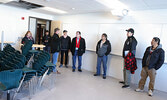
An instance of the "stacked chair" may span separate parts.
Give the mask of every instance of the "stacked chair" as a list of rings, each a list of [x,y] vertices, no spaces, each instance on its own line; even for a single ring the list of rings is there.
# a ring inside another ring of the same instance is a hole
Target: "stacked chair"
[[[18,69],[22,69],[25,65],[26,60],[25,56],[20,53],[20,52],[16,50],[12,47],[10,46],[12,45],[7,45],[2,52],[1,50],[0,53],[0,71],[9,70]]]
[[[6,46],[3,51],[0,51],[0,87],[1,91],[7,91],[7,100],[10,100],[10,91],[12,90],[16,90],[14,96],[15,98],[15,96],[19,90],[23,82],[25,75],[21,69],[24,67],[26,59],[25,58],[21,53],[20,55],[20,52],[16,50],[12,47],[10,46],[12,45],[6,45]]]
[[[21,48],[22,53],[21,53],[13,48],[12,46],[7,44],[4,48],[3,51],[0,51],[0,90],[5,91],[7,91],[7,100],[10,100],[10,90],[15,90],[15,95],[14,93],[13,99],[14,99],[16,95],[24,86],[28,85],[29,89],[29,94],[30,98],[32,94],[31,92],[35,93],[38,88],[41,87],[42,84],[46,76],[51,74],[55,65],[50,62],[50,54],[47,52],[43,51],[31,50],[32,48],[32,41],[27,41]],[[31,61],[31,65],[30,63]]]
[[[33,69],[37,71],[37,76],[39,77],[38,86],[39,87],[40,87],[45,77],[49,72],[50,74],[51,67],[49,66],[45,66],[45,65],[50,59],[50,54],[44,51],[40,51],[37,55],[34,56],[34,62],[32,68]]]

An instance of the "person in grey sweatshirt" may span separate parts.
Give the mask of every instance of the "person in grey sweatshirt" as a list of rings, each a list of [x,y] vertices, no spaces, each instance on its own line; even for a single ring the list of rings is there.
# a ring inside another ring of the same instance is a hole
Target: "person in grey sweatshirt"
[[[111,50],[111,45],[109,40],[107,40],[107,34],[105,33],[102,34],[102,39],[98,42],[96,47],[97,61],[97,70],[96,74],[93,75],[96,76],[100,76],[101,68],[101,64],[103,61],[103,73],[104,71],[103,75],[103,79],[106,79],[106,75],[107,65],[107,56],[110,54]]]

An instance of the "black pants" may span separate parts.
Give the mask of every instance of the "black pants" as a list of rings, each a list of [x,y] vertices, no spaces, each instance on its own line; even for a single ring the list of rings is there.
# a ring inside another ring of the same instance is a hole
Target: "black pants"
[[[61,64],[63,64],[63,60],[64,54],[65,52],[65,65],[67,65],[68,61],[68,50],[61,50]]]

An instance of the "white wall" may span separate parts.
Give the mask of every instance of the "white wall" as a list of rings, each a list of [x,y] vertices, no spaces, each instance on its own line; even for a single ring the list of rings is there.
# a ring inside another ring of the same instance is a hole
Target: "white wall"
[[[19,44],[20,46],[20,39],[17,38],[22,37],[23,37],[28,30],[29,16],[36,17],[40,18],[53,20],[54,17],[50,15],[42,14],[30,11],[23,9],[17,8],[1,5],[0,6],[0,38],[1,36],[2,29],[5,33],[4,37],[4,41],[10,41],[14,42],[14,47],[17,47],[15,48],[20,49]],[[20,18],[24,17],[25,19],[23,20]]]
[[[113,16],[109,13],[97,13],[83,14],[73,15],[59,16],[55,17],[55,20],[60,20],[64,23],[77,23],[96,24],[107,24],[114,23],[125,24],[129,23],[140,24],[138,23],[147,24],[158,24],[163,25],[167,24],[167,12],[166,14],[167,10],[166,9],[164,9],[159,10],[155,10],[139,11],[133,12],[131,16],[128,16],[122,19],[117,18]],[[123,61],[122,57],[119,56],[109,55],[108,60],[108,71],[107,73],[108,75],[121,80],[123,75],[122,71],[123,67]],[[161,68],[161,69],[157,71],[156,81],[155,88],[156,89],[167,92],[167,85],[166,87],[167,79],[167,64],[164,64]],[[90,51],[86,51],[86,52],[83,57],[83,69],[85,69],[94,72],[96,71],[96,57],[97,59],[95,52]],[[132,83],[137,84],[140,78],[140,74],[142,66],[141,63],[141,59],[139,59],[137,60],[138,68],[136,71],[135,75],[132,76]],[[147,85],[148,87],[148,82],[149,78],[148,78],[146,87]],[[121,35],[125,35],[126,37],[126,33]],[[70,60],[70,65],[72,65],[71,62]],[[150,28],[149,30],[151,30]],[[145,49],[144,47],[143,49]],[[70,57],[71,59],[71,56]]]

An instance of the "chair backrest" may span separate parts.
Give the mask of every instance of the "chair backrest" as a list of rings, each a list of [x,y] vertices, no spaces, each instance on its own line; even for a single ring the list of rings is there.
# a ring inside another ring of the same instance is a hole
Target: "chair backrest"
[[[9,70],[0,72],[0,80],[1,84],[3,84],[6,88],[5,89],[3,88],[2,90],[8,90],[13,89],[18,87],[21,79],[22,79],[23,74],[22,70],[18,69],[14,70]]]

